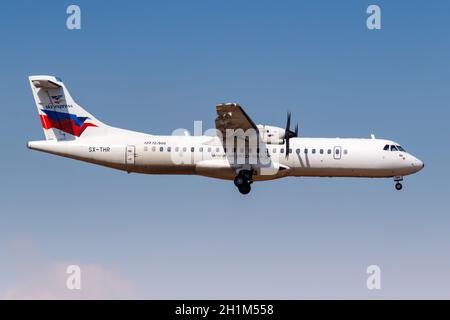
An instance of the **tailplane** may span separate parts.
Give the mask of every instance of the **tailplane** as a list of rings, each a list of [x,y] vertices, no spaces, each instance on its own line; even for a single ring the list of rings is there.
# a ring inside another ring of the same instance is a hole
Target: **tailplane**
[[[102,123],[76,103],[71,96],[61,79],[53,76],[30,76],[29,79],[35,101],[46,140],[75,140],[75,139],[96,137],[105,135],[108,131],[108,126]]]

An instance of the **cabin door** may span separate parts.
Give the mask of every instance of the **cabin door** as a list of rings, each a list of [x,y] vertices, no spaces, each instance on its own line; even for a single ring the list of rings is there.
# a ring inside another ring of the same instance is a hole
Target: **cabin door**
[[[126,148],[126,164],[129,165],[134,165],[135,163],[135,146],[133,145],[128,145]]]

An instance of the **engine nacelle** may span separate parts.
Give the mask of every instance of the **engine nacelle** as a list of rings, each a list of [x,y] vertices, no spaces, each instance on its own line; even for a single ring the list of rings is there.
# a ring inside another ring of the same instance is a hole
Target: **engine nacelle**
[[[260,133],[260,136],[263,142],[270,144],[281,144],[284,142],[285,134],[285,129],[279,127],[264,125],[257,125],[258,128]]]

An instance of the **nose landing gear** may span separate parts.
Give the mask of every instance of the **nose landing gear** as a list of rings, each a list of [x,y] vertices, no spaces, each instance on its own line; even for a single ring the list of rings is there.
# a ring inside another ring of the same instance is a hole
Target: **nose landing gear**
[[[394,177],[394,181],[396,182],[395,187],[396,190],[400,191],[402,188],[403,187],[401,183],[399,182],[403,181],[403,177],[401,176],[396,176],[398,177]]]
[[[248,194],[251,190],[251,183],[253,183],[252,176],[252,171],[250,170],[241,170],[237,175],[234,180],[234,183],[238,188],[241,194]]]

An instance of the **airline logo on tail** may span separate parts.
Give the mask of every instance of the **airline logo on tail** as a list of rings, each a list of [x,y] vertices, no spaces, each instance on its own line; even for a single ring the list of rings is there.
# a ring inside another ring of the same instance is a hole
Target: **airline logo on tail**
[[[64,96],[62,95],[53,95],[55,96],[51,96],[52,100],[54,104],[62,104],[60,103],[64,101]]]
[[[85,122],[90,119],[87,117],[79,117],[73,114],[66,113],[49,110],[41,109],[46,115],[40,115],[41,122],[44,129],[52,129],[54,128],[78,137],[80,137],[87,127],[98,127],[94,124],[89,122]]]

